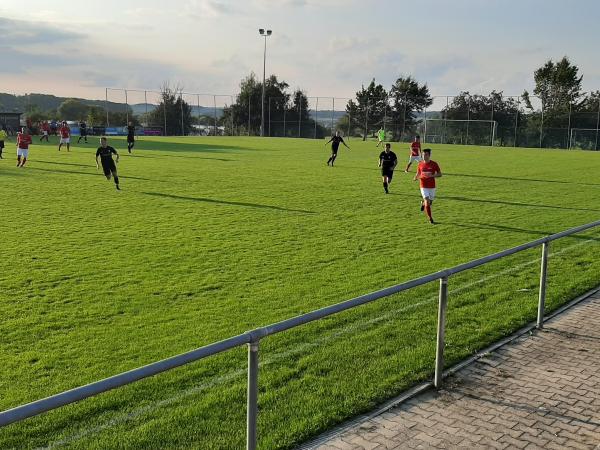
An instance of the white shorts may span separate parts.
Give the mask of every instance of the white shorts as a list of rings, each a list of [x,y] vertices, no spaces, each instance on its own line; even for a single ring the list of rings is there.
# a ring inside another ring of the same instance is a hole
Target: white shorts
[[[70,144],[70,138],[61,138],[60,140],[60,144]]]
[[[409,158],[409,163],[417,162],[417,163],[422,161],[422,157],[418,155],[416,156],[410,155]]]
[[[45,136],[49,135],[48,134],[48,131],[44,131],[46,130],[42,131],[42,135]]]
[[[29,150],[28,149],[24,149],[18,148],[17,151],[17,156],[20,157],[28,158],[28,154]]]
[[[420,188],[421,194],[423,198],[424,199],[428,198],[430,200],[434,200],[435,198],[436,188]]]

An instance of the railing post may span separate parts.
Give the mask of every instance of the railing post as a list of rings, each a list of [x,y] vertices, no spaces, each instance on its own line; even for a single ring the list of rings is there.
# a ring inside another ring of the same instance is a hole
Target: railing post
[[[542,329],[545,309],[546,288],[547,282],[547,274],[548,252],[549,242],[545,242],[542,247],[541,271],[540,274],[539,301],[538,305],[537,326],[538,329]]]
[[[248,375],[247,398],[247,450],[255,450],[257,446],[257,425],[258,403],[258,373],[259,369],[258,360],[259,341],[248,343]]]
[[[440,279],[438,316],[437,335],[436,357],[435,366],[435,374],[434,385],[437,389],[441,387],[444,364],[445,329],[448,294],[448,277],[446,276]]]

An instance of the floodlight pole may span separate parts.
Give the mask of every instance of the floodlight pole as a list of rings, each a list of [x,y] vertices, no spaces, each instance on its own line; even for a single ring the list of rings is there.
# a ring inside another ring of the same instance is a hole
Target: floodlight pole
[[[259,29],[259,34],[264,37],[264,44],[263,67],[263,78],[262,89],[261,112],[261,123],[260,136],[264,138],[265,126],[265,94],[266,72],[266,59],[267,37],[272,34],[272,30]]]

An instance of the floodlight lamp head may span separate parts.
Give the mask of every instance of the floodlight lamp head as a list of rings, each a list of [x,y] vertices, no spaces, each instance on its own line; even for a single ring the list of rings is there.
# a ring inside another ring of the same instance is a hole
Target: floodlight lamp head
[[[259,31],[260,35],[264,35],[265,31],[264,29],[260,28]]]
[[[267,36],[270,36],[272,34],[272,30],[267,30]]]

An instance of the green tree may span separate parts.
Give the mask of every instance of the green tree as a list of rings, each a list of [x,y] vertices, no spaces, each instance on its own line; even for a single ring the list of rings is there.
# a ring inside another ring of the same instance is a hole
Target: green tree
[[[433,103],[427,84],[419,84],[412,76],[401,76],[395,82],[390,91],[390,96],[393,102],[393,110],[392,114],[394,126],[394,136],[396,140],[400,140],[402,132],[406,133],[415,134],[417,126],[417,114],[422,112]]]
[[[68,99],[62,102],[58,108],[58,113],[62,119],[67,120],[79,120],[82,118],[87,116],[88,112],[89,106],[80,101],[76,99]]]
[[[178,87],[173,89],[165,82],[161,88],[161,100],[159,104],[153,111],[148,113],[148,125],[164,128],[165,135],[189,135],[192,130],[192,125],[193,121],[191,112],[192,110],[191,106],[183,100],[181,93],[182,89]],[[129,120],[133,120],[132,114]]]
[[[390,111],[388,105],[388,94],[383,86],[375,83],[375,79],[372,80],[366,89],[363,84],[360,90],[356,92],[356,101],[350,99],[346,106],[346,113],[349,117],[352,130],[361,129],[363,133],[363,140],[365,140],[371,131],[376,131],[380,126],[385,126],[384,119]]]
[[[88,111],[87,118],[87,122],[88,126],[101,126],[105,124],[106,119],[106,115],[105,111],[101,108],[96,106],[91,106]]]

